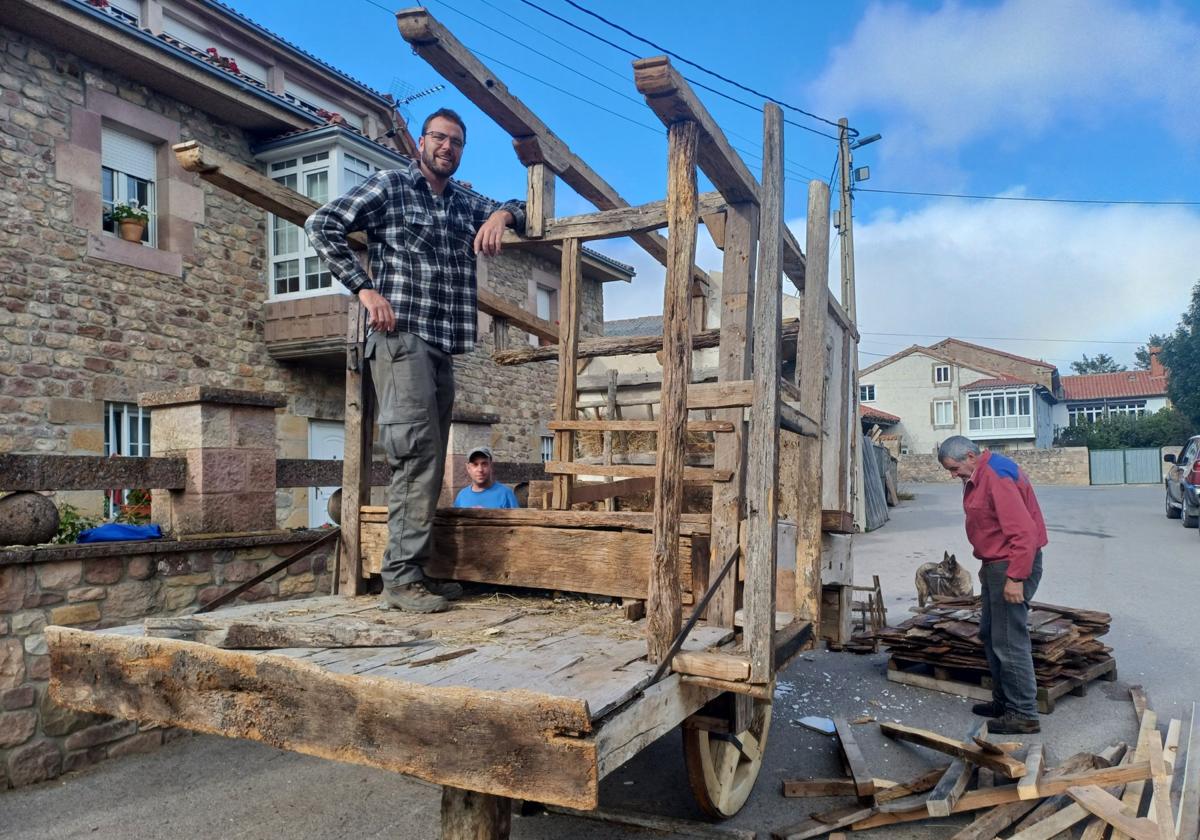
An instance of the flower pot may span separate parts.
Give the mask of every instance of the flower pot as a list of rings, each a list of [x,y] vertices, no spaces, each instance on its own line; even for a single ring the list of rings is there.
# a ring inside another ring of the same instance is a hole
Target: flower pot
[[[146,223],[138,220],[127,219],[119,221],[118,225],[120,237],[124,240],[128,241],[141,243],[143,234],[146,227]]]

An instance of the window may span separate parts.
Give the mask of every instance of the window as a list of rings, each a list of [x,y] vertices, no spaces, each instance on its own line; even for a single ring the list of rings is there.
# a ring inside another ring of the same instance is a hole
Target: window
[[[140,0],[109,0],[107,8],[103,10],[116,19],[136,27],[140,26]]]
[[[1004,389],[1006,390],[972,392],[968,396],[968,430],[973,432],[984,431],[1006,431],[1011,430],[1032,431],[1033,421],[1031,410],[1032,392],[1027,389]]]
[[[118,232],[117,224],[109,217],[115,205],[135,203],[149,212],[149,222],[141,237],[143,243],[153,246],[157,244],[156,179],[156,148],[153,144],[105,125],[101,137],[101,174],[102,230],[115,236]]]
[[[553,313],[557,308],[557,290],[540,285],[536,286],[535,313],[541,319],[553,322],[557,320]],[[539,346],[540,342],[537,336],[529,335],[530,346]]]
[[[315,293],[332,287],[332,275],[323,259],[318,257],[301,228],[276,216],[271,215],[271,292],[274,297]],[[330,196],[330,152],[326,150],[275,162],[269,166],[272,179],[290,189],[298,191],[320,204],[326,203]]]
[[[859,385],[859,398],[860,402],[873,402],[876,398],[874,384]]]
[[[104,452],[106,456],[149,457],[151,453],[151,422],[150,411],[132,403],[105,403]],[[131,489],[112,489],[105,492],[105,516],[113,518],[118,514],[118,506],[127,503]]]
[[[935,365],[933,369],[935,384],[949,384],[951,379],[951,367],[948,365]]]
[[[553,460],[553,451],[554,435],[543,435],[541,438],[541,458],[543,463]]]
[[[343,157],[343,175],[342,192],[348,191],[352,188],[366,181],[376,169],[371,163],[344,152]]]
[[[954,402],[951,400],[939,400],[933,402],[933,422],[935,427],[948,427],[954,425]]]
[[[1117,416],[1141,417],[1147,413],[1145,400],[1132,400],[1117,402],[1098,402],[1073,405],[1068,407],[1069,426],[1074,426],[1090,423]]]

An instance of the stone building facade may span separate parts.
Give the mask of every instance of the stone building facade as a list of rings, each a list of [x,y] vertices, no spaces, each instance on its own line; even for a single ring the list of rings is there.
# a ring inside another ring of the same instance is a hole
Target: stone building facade
[[[223,6],[186,0],[123,0],[102,11],[84,0],[16,0],[0,31],[0,200],[9,210],[0,237],[0,422],[10,433],[0,438],[0,452],[82,454],[121,452],[114,437],[136,437],[128,454],[148,454],[151,430],[136,409],[138,394],[177,386],[202,385],[281,394],[288,402],[277,414],[278,456],[308,459],[314,422],[340,424],[344,408],[344,326],[332,331],[314,351],[283,357],[263,333],[275,296],[270,255],[277,227],[268,214],[181,169],[169,148],[187,139],[265,172],[258,150],[274,138],[327,129],[332,118],[335,148],[370,151],[381,164],[402,160],[383,135],[389,127],[411,144],[388,99],[295,49]],[[539,461],[545,422],[552,416],[555,362],[503,369],[490,362],[491,334],[483,330],[480,346],[458,363],[458,410],[468,416],[493,415],[492,442],[502,459]],[[105,209],[114,199],[109,166],[112,131],[150,145],[153,188],[152,241],[126,242],[105,229]],[[514,252],[489,261],[480,283],[522,307],[535,312],[543,276],[552,297],[559,267],[540,257]],[[600,332],[603,281],[629,278],[633,271],[593,254],[585,260],[584,334]],[[285,527],[311,525],[307,490],[278,492],[278,523]],[[205,63],[202,38],[211,38],[221,56],[237,55],[242,71]],[[100,513],[100,492],[60,494],[85,512]],[[327,285],[298,304],[342,294],[339,285]],[[513,329],[512,342],[529,340]],[[174,74],[191,74],[185,85]]]

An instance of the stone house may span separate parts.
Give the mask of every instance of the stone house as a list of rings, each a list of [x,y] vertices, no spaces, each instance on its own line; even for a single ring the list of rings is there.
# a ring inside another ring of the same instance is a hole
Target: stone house
[[[1150,368],[1146,370],[1125,371],[1103,374],[1062,376],[1063,401],[1056,406],[1053,417],[1056,428],[1063,428],[1115,416],[1142,416],[1153,413],[1171,404],[1167,394],[1168,372],[1159,359],[1160,348],[1152,347],[1150,351]]]
[[[0,452],[149,455],[153,430],[137,394],[190,384],[280,394],[287,402],[276,414],[279,458],[340,458],[347,297],[311,249],[302,231],[183,171],[170,152],[171,145],[190,138],[319,201],[340,193],[378,169],[397,166],[415,146],[392,101],[214,0],[12,0],[0,25],[0,198],[9,211],[0,239],[0,423],[10,432],[0,439]],[[502,368],[491,363],[490,319],[481,314],[481,341],[475,352],[459,359],[457,414],[506,461],[540,461],[552,409],[556,363]],[[559,269],[552,260],[512,251],[480,265],[480,285],[545,318],[555,319]],[[589,251],[584,260],[583,333],[600,334],[604,282],[631,279],[632,269]],[[320,491],[288,490],[277,494],[279,526],[320,525],[324,510]],[[139,241],[124,241],[107,215],[114,205],[133,200],[150,209],[150,221]],[[99,493],[62,494],[85,512],[98,514],[107,503]],[[513,328],[510,342],[530,340]]]

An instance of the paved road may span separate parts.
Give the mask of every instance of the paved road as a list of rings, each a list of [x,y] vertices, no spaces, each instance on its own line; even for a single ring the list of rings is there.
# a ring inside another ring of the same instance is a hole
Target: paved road
[[[429,840],[437,837],[438,789],[390,773],[299,756],[250,743],[200,736],[183,738],[152,754],[126,757],[40,786],[0,794],[0,837],[25,839],[120,838],[152,840],[242,838]],[[1164,518],[1160,488],[1038,488],[1051,535],[1040,599],[1108,611],[1115,617],[1108,641],[1117,651],[1121,681],[1097,683],[1085,698],[1066,697],[1044,722],[1042,740],[1059,759],[1082,749],[1098,749],[1116,738],[1131,739],[1136,731],[1127,693],[1129,681],[1144,683],[1161,718],[1184,715],[1200,694],[1200,650],[1192,643],[1191,619],[1200,600],[1200,535]],[[785,800],[778,794],[782,779],[840,775],[831,740],[791,723],[802,715],[865,714],[953,733],[966,731],[972,721],[966,700],[887,683],[884,655],[862,656],[814,651],[799,659],[780,679],[768,758],[753,798],[731,825],[763,832],[800,820],[810,811],[847,803],[843,800]],[[856,567],[860,583],[880,574],[892,621],[901,620],[915,600],[914,567],[950,550],[967,559],[956,485],[917,485],[884,529],[856,538]],[[687,788],[678,734],[673,732],[605,780],[601,793],[604,805],[697,819]],[[517,818],[512,836],[521,840],[665,837],[562,816]],[[866,757],[876,776],[902,779],[934,764],[936,757],[915,747],[890,743],[870,725],[857,727]],[[948,821],[856,835],[911,840],[947,837]]]

